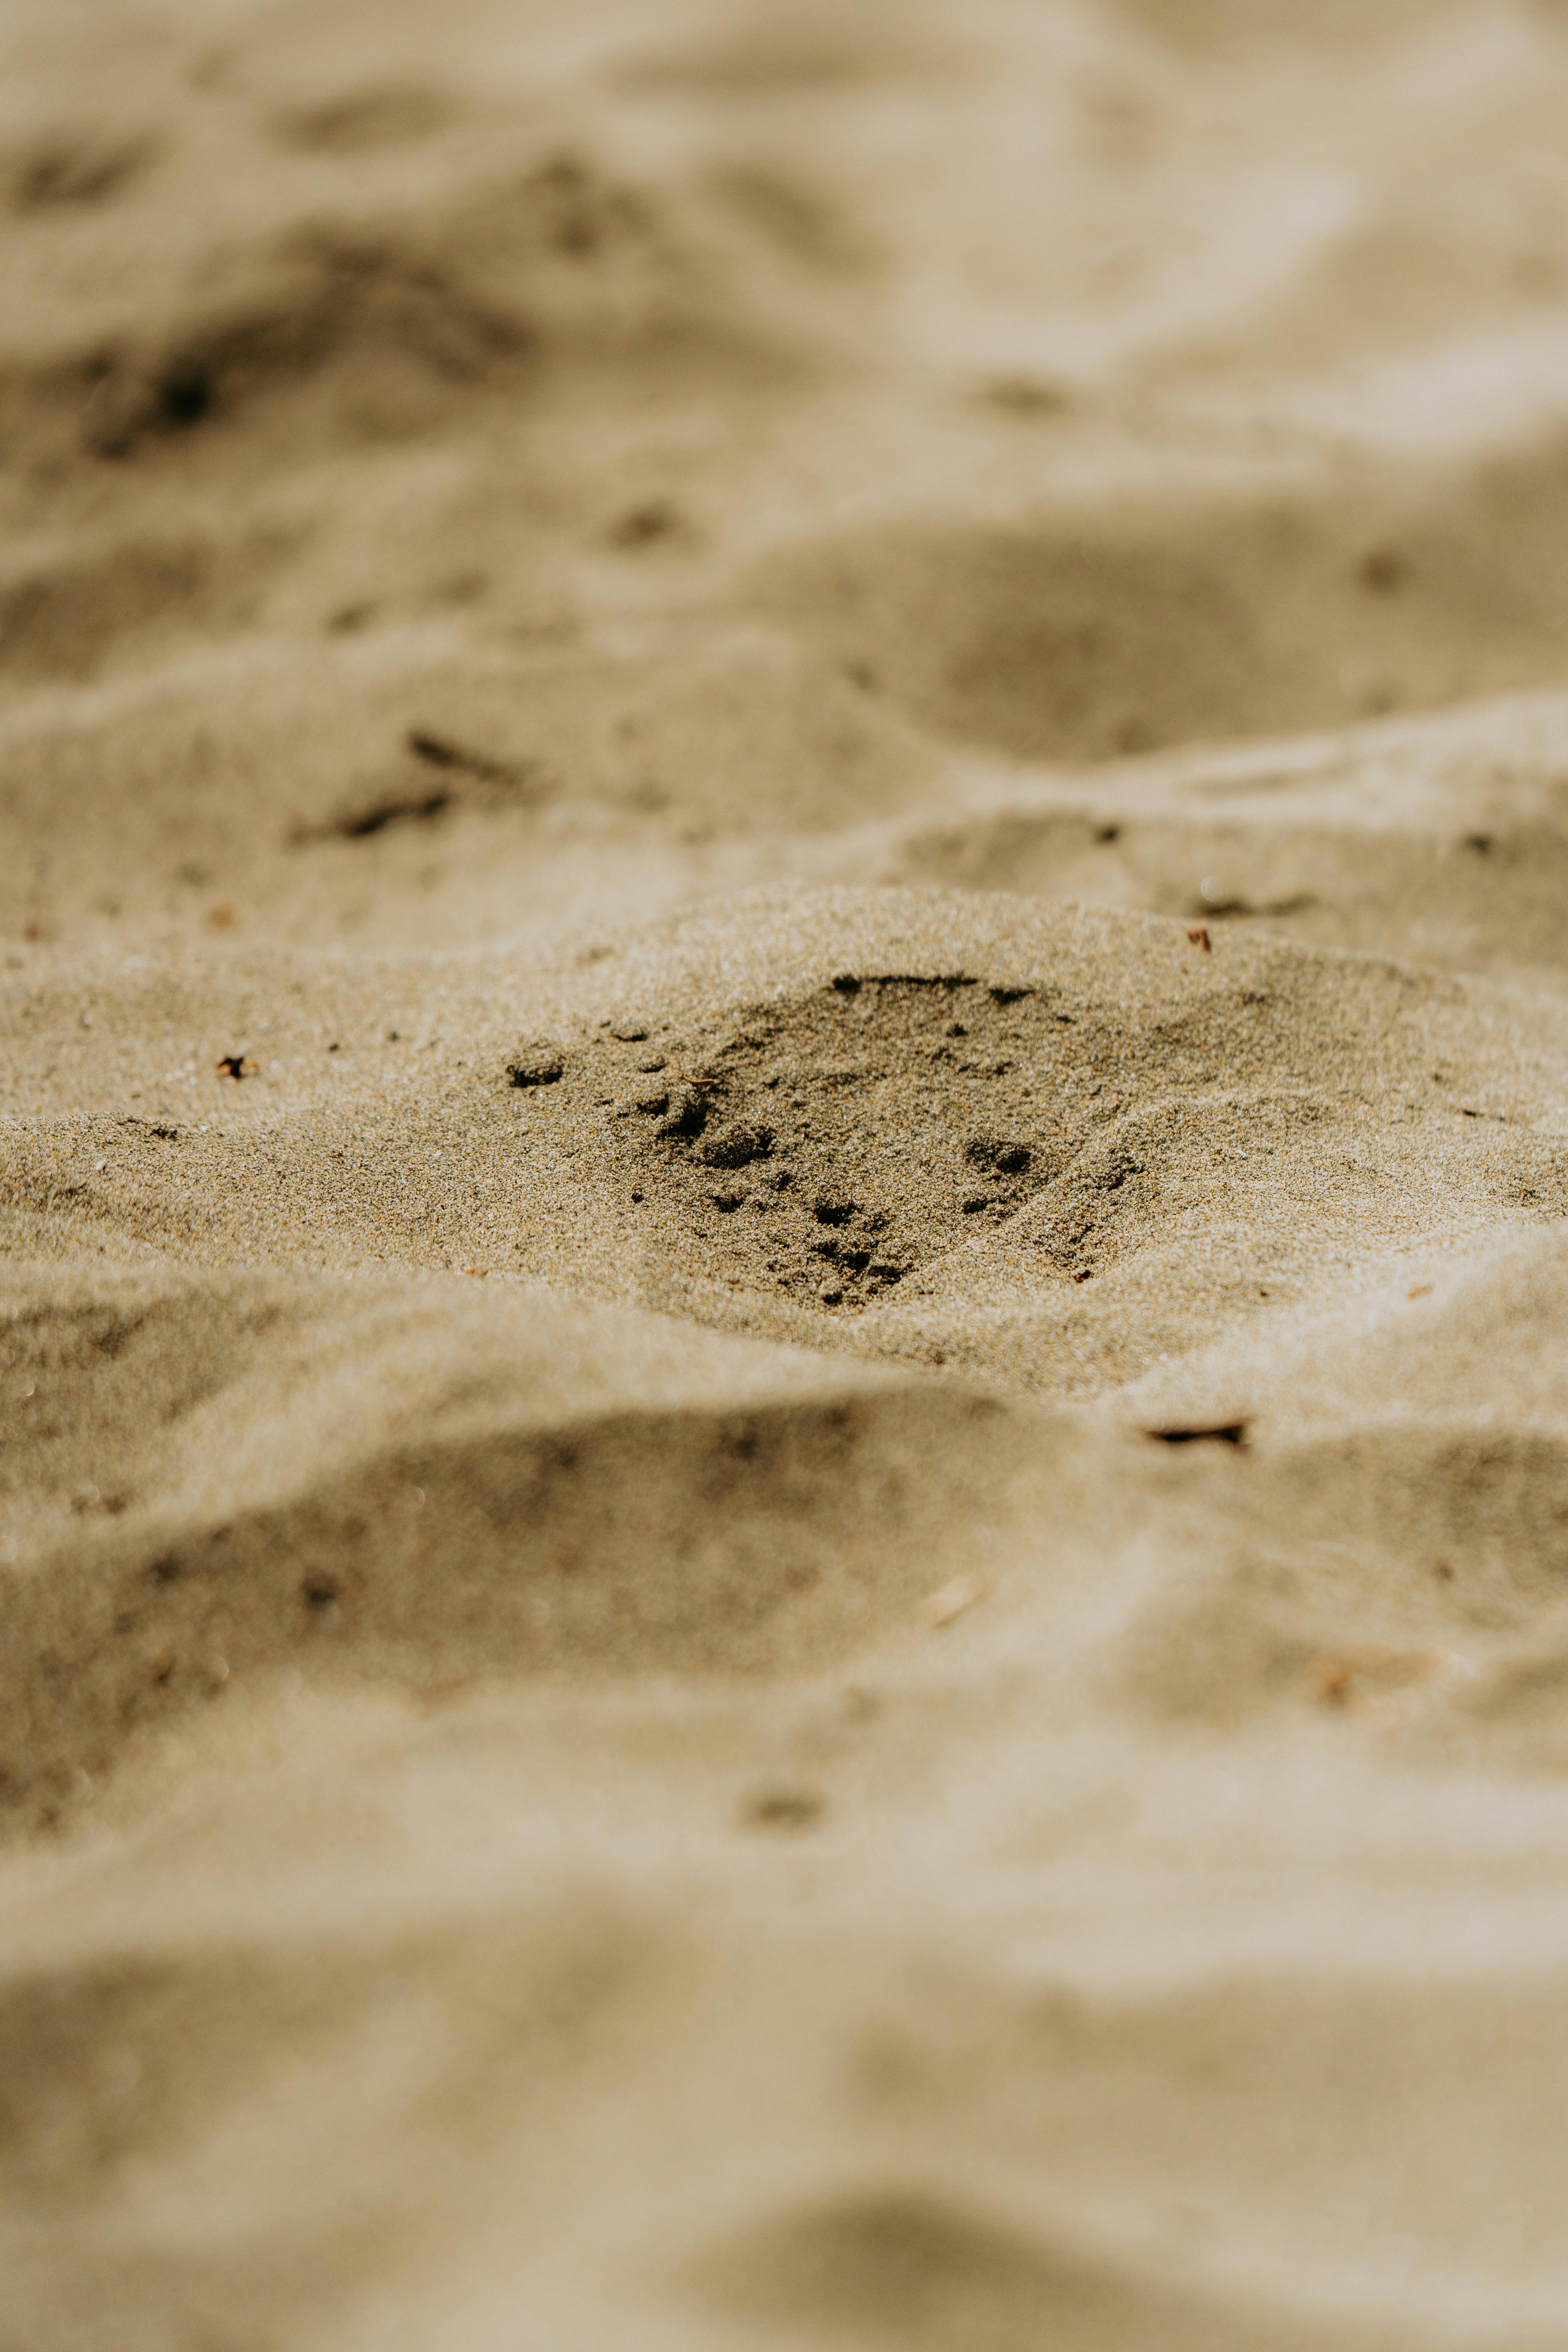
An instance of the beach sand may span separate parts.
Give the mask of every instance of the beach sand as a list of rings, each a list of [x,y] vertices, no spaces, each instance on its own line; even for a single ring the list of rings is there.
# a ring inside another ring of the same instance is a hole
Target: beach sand
[[[1568,2340],[1568,10],[1542,0],[959,0],[651,7],[647,0],[10,0],[0,58],[0,2352],[1547,2352]]]

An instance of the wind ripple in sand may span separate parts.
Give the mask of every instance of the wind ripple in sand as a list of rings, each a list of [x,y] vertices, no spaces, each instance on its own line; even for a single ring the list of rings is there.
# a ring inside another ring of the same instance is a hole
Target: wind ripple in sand
[[[492,1676],[685,1672],[797,1673],[876,1640],[971,1553],[980,1525],[1007,1526],[1010,1486],[1050,1457],[1049,1425],[963,1390],[818,1367],[809,1359],[731,1339],[694,1343],[650,1319],[585,1314],[541,1294],[510,1293],[488,1314],[392,1282],[164,1286],[121,1276],[63,1304],[44,1282],[14,1285],[1,1373],[16,1423],[8,1470],[5,1627],[10,1714],[0,1779],[16,1825],[50,1819],[157,1729],[227,1690],[280,1675],[427,1690]],[[939,1528],[956,1515],[966,1533],[954,1553]]]

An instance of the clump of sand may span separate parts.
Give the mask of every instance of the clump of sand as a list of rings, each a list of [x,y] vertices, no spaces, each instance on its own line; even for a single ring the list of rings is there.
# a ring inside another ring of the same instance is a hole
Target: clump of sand
[[[502,2352],[524,2340],[602,2352],[1000,2352],[1560,2346],[1568,1423],[1568,706],[1563,702],[1564,28],[1544,5],[1271,7],[1203,0],[899,8],[584,5],[96,5],[16,15],[0,37],[0,2345],[5,2352]]]

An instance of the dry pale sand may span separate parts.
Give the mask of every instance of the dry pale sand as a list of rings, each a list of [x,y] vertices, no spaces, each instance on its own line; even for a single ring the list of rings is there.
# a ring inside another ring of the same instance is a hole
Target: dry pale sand
[[[0,38],[0,2352],[1543,2352],[1568,2343],[1568,14],[1555,0],[951,0],[847,6],[595,0],[8,0]]]

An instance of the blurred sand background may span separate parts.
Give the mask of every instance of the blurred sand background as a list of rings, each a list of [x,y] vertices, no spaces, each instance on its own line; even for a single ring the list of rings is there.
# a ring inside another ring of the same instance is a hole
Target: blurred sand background
[[[1568,2345],[1568,15],[1549,0],[736,0],[5,1],[0,65],[0,2352],[1542,2352]]]

